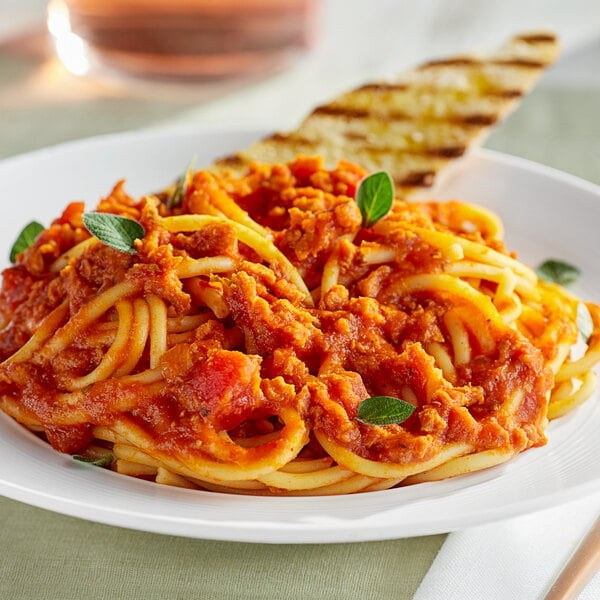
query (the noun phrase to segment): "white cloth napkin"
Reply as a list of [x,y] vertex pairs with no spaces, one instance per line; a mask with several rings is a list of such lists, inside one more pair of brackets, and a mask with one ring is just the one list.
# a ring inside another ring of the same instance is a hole
[[[579,500],[554,508],[488,525],[475,527],[450,534],[412,600],[542,600],[554,581],[600,513],[600,495],[596,494],[583,500]],[[598,573],[580,594],[578,600],[600,600],[600,573]]]

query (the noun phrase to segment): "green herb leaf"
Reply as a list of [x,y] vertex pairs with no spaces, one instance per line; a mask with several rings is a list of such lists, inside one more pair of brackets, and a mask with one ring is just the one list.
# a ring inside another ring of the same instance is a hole
[[136,221],[121,216],[108,213],[84,213],[83,218],[84,224],[91,234],[107,245],[112,247],[118,250],[132,254],[136,252],[134,248],[134,240],[144,238],[145,231],[142,225]]
[[17,254],[18,254],[24,251],[32,245],[39,234],[44,228],[40,223],[33,221],[24,227],[14,243],[10,252],[10,263],[15,263]]
[[542,279],[565,286],[573,283],[581,276],[581,271],[576,267],[568,263],[554,259],[550,259],[539,265],[536,270],[537,275]]
[[378,396],[365,399],[359,405],[356,419],[366,424],[375,425],[380,425],[399,424],[409,418],[416,408],[413,405],[398,398],[387,396]]
[[594,330],[594,324],[588,308],[583,302],[579,302],[577,310],[577,325],[580,333],[585,343],[587,344]]
[[186,170],[178,180],[172,195],[168,199],[165,206],[170,210],[176,206],[180,205],[182,203],[193,177],[194,169],[195,157],[193,157]]
[[110,466],[113,460],[112,454],[108,454],[97,459],[92,459],[82,455],[73,455],[73,458],[78,461],[106,468]]
[[387,215],[391,209],[394,198],[394,192],[392,179],[387,172],[377,172],[368,176],[361,181],[356,192],[356,201],[363,217],[363,227],[370,227],[379,220]]

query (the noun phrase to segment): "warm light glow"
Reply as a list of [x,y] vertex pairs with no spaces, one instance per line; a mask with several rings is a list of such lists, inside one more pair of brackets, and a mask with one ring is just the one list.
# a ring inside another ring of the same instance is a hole
[[48,4],[47,26],[54,39],[54,43],[57,55],[67,70],[72,73],[79,76],[87,74],[90,69],[90,63],[85,42],[78,36],[72,32],[71,27],[68,8],[65,3],[60,0],[53,0]]

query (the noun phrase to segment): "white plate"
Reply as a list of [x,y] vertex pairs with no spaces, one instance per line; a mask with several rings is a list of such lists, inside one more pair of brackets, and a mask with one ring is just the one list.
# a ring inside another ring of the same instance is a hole
[[[17,500],[62,513],[104,523],[160,533],[221,540],[280,543],[342,542],[386,539],[446,532],[545,508],[574,499],[600,489],[600,407],[595,398],[573,414],[550,425],[547,446],[528,451],[504,466],[446,481],[393,490],[339,497],[293,498],[246,497],[172,488],[130,478],[77,462],[54,451],[3,414],[0,418],[0,493]],[[17,232],[32,218],[47,224],[70,200],[85,200],[91,208],[120,177],[128,180],[127,189],[134,195],[153,191],[172,181],[195,154],[197,166],[257,139],[263,132],[225,132],[216,130],[193,133],[182,131],[155,131],[105,137],[69,144],[0,162],[0,194],[4,207],[1,251],[5,257]],[[531,264],[556,256],[579,266],[584,274],[578,292],[590,299],[600,301],[600,266],[596,244],[600,219],[600,188],[541,166],[488,151],[479,151],[465,161],[437,196],[481,203],[499,213],[506,225],[508,246],[519,251],[522,259]]]

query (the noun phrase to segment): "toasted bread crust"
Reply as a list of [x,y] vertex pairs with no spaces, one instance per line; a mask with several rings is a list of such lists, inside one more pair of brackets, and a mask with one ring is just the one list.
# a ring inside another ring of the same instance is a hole
[[556,37],[549,32],[518,34],[490,56],[460,56],[430,61],[399,76],[394,80],[368,83],[314,109],[295,131],[275,134],[215,163],[211,168],[244,171],[251,162],[285,162],[300,154],[321,154],[324,158],[326,168],[332,168],[342,158],[358,163],[370,171],[386,170],[395,182],[397,195],[405,199],[431,193],[431,188],[457,159],[482,142],[494,126],[514,110],[522,98],[535,84],[543,72],[558,57],[559,47]]

